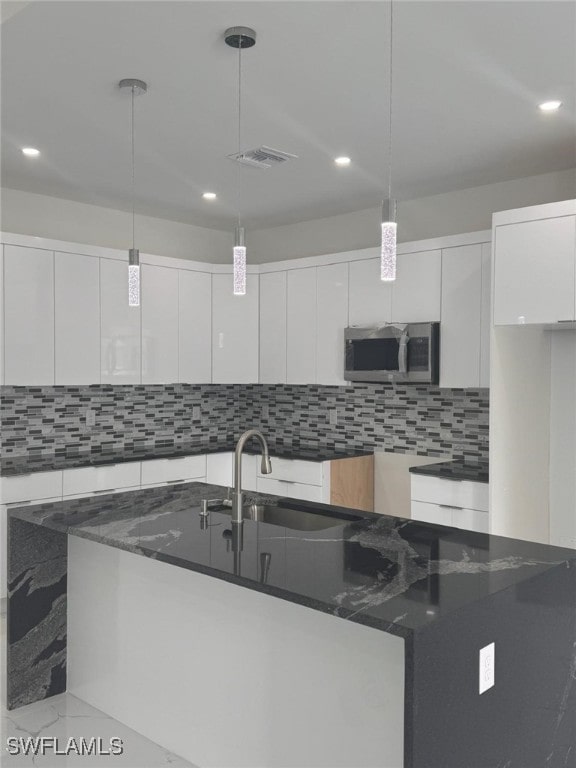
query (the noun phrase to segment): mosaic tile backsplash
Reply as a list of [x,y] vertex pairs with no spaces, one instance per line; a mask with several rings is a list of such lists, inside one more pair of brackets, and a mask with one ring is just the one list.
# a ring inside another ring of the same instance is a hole
[[150,448],[193,443],[233,441],[246,427],[260,427],[275,445],[386,450],[430,456],[451,456],[473,462],[488,460],[488,390],[439,389],[423,385],[356,384],[350,387],[274,385],[165,385],[1,387],[0,409],[2,456],[64,454]]

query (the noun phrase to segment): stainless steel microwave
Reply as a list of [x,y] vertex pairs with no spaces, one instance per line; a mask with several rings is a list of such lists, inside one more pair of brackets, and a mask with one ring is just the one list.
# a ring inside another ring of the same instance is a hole
[[438,384],[439,380],[440,324],[436,321],[410,324],[387,324],[377,327],[350,327],[345,330],[345,380],[363,382],[425,383]]

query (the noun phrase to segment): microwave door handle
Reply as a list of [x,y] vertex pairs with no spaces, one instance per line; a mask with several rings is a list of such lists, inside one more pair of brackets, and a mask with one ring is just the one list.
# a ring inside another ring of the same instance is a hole
[[400,337],[398,357],[399,373],[403,374],[407,374],[407,346],[409,338],[408,334],[405,330]]

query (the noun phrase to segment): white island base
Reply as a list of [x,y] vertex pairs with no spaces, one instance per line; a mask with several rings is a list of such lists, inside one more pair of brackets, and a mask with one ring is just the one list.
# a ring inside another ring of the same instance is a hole
[[68,691],[201,768],[399,768],[403,767],[404,699],[404,641],[400,638],[207,576],[79,538],[69,537],[68,594]]

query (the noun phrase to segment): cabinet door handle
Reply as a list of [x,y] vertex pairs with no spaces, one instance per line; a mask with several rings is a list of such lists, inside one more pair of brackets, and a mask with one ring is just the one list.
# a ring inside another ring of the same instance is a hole
[[454,510],[462,511],[463,508],[461,507],[450,505],[442,504],[438,504],[439,507],[443,509],[447,509]]
[[118,489],[113,488],[109,488],[107,489],[96,490],[92,493],[95,495],[101,494],[112,493],[116,491]]

